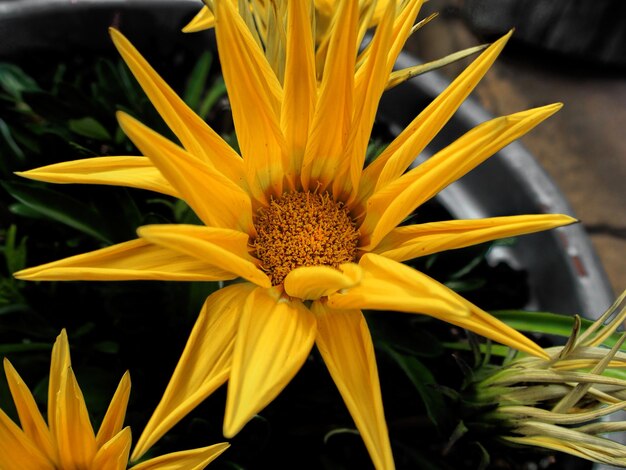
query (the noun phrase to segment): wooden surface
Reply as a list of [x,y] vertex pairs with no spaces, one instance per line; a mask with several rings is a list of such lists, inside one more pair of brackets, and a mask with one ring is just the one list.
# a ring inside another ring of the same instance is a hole
[[[565,106],[561,111],[520,140],[531,152],[557,184],[586,228],[616,293],[626,290],[626,207],[626,81],[624,72],[582,63],[566,57],[558,57],[524,45],[512,40],[472,95],[493,115],[503,115],[554,102],[563,102]],[[423,8],[420,18],[433,11],[441,12],[440,16],[415,34],[406,48],[428,61],[493,38],[481,38],[474,33],[460,12],[458,0],[432,0]],[[470,62],[466,60],[442,69],[444,75],[452,78]]]

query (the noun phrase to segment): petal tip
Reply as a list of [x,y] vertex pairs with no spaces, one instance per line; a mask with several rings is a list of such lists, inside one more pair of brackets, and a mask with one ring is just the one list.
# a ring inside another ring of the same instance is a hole
[[235,437],[245,424],[234,423],[232,420],[227,420],[226,416],[223,426],[223,430],[222,435],[227,439],[231,439]]

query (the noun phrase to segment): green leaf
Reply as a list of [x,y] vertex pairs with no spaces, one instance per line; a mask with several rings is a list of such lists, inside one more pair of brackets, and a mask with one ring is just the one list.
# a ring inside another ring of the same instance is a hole
[[[566,339],[571,335],[574,322],[574,317],[565,315],[547,312],[535,312],[519,310],[502,310],[489,312],[494,316],[513,328],[520,331],[560,336]],[[620,338],[623,332],[617,331],[607,338],[603,344],[608,347],[612,347]],[[593,320],[581,319],[581,333],[593,324]],[[626,345],[621,349],[626,351]]]
[[17,228],[15,225],[11,225],[7,231],[5,244],[4,248],[4,252],[6,264],[9,274],[20,270],[24,268],[26,264],[26,237],[23,237],[16,245],[17,233]]
[[423,323],[431,320],[426,317],[417,317],[411,318],[401,313],[400,314],[391,312],[383,317],[379,314],[370,314],[370,312],[365,312],[366,319],[376,346],[392,345],[395,350],[415,356],[426,357],[436,357],[442,354],[443,349],[437,337],[431,334],[427,327],[423,327]]
[[206,51],[199,58],[189,77],[183,97],[184,101],[193,109],[197,112],[203,90],[205,90],[210,69],[214,57],[210,51]]
[[445,286],[454,291],[458,293],[471,292],[479,289],[485,286],[487,282],[485,279],[471,278],[473,279],[459,280],[453,280],[445,282]]
[[215,104],[221,97],[225,95],[226,91],[226,86],[224,80],[220,75],[214,82],[211,87],[207,92],[202,102],[199,106],[198,115],[205,119]]
[[403,371],[407,377],[415,387],[423,402],[428,416],[435,426],[439,427],[444,419],[446,409],[444,401],[437,387],[437,383],[429,369],[415,357],[397,352],[393,347],[385,344],[383,349],[389,356]]
[[119,343],[112,341],[102,341],[93,345],[94,349],[100,352],[108,354],[117,354],[119,351]]
[[51,345],[47,343],[16,343],[12,344],[4,344],[0,345],[0,356],[5,356],[10,354],[17,353],[37,351],[47,351],[51,350]]
[[0,63],[0,87],[16,99],[21,99],[21,95],[23,91],[38,91],[39,89],[37,83],[20,68],[14,64],[4,63]]
[[28,207],[52,220],[62,223],[108,244],[112,244],[107,224],[100,217],[97,211],[77,200],[50,189],[29,183],[13,182],[4,181],[0,184],[16,199]]
[[14,155],[18,161],[22,162],[25,160],[25,156],[22,150],[16,142],[12,134],[11,130],[8,126],[4,120],[0,119],[0,134],[6,143],[8,147]]
[[73,132],[84,137],[104,141],[110,141],[112,138],[110,134],[103,125],[93,118],[88,117],[77,119],[72,119],[68,121],[69,129]]
[[13,314],[16,313],[22,313],[27,312],[31,309],[28,305],[22,304],[17,304],[13,303],[15,304],[8,305],[1,307],[0,308],[0,316]]
[[27,218],[36,219],[44,219],[45,217],[39,212],[24,204],[18,202],[10,205],[9,210],[12,214]]

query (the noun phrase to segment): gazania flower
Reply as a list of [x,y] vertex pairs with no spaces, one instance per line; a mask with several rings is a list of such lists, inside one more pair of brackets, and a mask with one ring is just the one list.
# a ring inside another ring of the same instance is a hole
[[[246,0],[243,4],[249,6],[248,21],[253,20],[255,28],[260,34],[264,42],[271,36],[276,36],[275,30],[267,35],[268,28],[273,29],[281,20],[286,8],[286,2],[273,2],[265,0]],[[313,0],[313,6],[315,14],[316,37],[317,43],[321,42],[326,38],[329,31],[333,15],[337,10],[337,0]],[[377,24],[389,0],[359,0],[359,12],[362,26],[369,27]],[[215,16],[212,10],[208,5],[213,4],[210,0],[198,13],[182,31],[190,33],[200,31],[214,27],[215,23]],[[233,5],[238,5],[238,1],[232,0]]]
[[[8,359],[4,358],[4,368],[10,391],[15,404],[21,425],[21,430],[0,408],[0,467],[4,470],[104,470],[126,470],[131,446],[131,432],[129,427],[122,428],[130,392],[130,377],[128,372],[123,376],[114,395],[97,434],[94,433],[82,393],[72,369],[67,335],[64,329],[57,338],[52,351],[48,398],[48,417],[47,424],[38,409],[32,394]],[[229,447],[226,442],[212,446],[164,455],[133,466],[133,470],[202,469]]]
[[33,280],[109,280],[138,279],[226,281],[241,278],[208,297],[165,393],[132,454],[134,460],[213,391],[228,380],[224,435],[233,436],[277,395],[299,370],[315,343],[349,409],[377,468],[393,468],[372,341],[361,309],[388,310],[430,315],[533,355],[546,355],[536,344],[439,283],[401,262],[436,252],[573,223],[574,219],[564,215],[532,215],[400,225],[420,204],[558,110],[558,103],[494,119],[472,130],[416,168],[405,170],[438,132],[492,64],[508,39],[508,35],[491,45],[364,170],[365,155],[380,96],[387,85],[394,62],[415,21],[421,2],[409,1],[399,10],[389,1],[368,47],[358,56],[359,3],[355,0],[337,2],[321,77],[317,72],[310,1],[278,2],[287,14],[284,77],[280,80],[253,34],[230,0],[214,0],[215,27],[221,65],[230,100],[241,156],[186,106],[121,34],[112,29],[113,42],[159,112],[183,145],[179,147],[126,114],[118,113],[119,124],[145,157],[103,157],[58,164],[26,172],[22,176],[50,182],[122,185],[153,190],[184,199],[205,225],[155,225],[138,228],[138,239],[21,271],[16,277]]

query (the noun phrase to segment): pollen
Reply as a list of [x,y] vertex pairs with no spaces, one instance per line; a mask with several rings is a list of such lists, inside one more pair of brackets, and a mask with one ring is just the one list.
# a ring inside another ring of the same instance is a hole
[[255,221],[257,236],[253,243],[253,248],[263,270],[267,273],[274,285],[281,285],[286,275],[295,268],[307,266],[329,266],[338,268],[341,264],[356,261],[359,233],[347,209],[342,202],[337,202],[328,193],[290,192],[283,194],[280,198],[272,199],[269,206],[258,209]]

